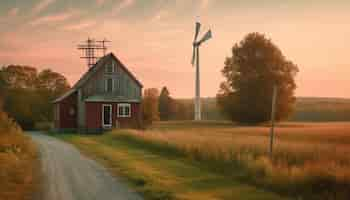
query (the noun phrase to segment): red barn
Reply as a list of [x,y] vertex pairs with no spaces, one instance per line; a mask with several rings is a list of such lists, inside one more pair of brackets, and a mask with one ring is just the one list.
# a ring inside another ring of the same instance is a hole
[[114,54],[110,53],[102,58],[84,74],[76,84],[66,93],[54,101],[54,126],[57,131],[73,131],[78,130],[84,132],[100,132],[107,129],[123,127],[136,127],[140,125],[141,119],[141,110],[140,106],[142,95],[142,85],[128,69],[121,62]]

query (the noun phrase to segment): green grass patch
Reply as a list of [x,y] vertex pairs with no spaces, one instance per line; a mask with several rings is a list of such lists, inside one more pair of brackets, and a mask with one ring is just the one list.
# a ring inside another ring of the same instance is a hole
[[201,163],[189,158],[182,152],[170,144],[153,142],[146,142],[133,136],[129,135],[122,131],[114,133],[110,133],[98,136],[88,136],[65,134],[56,136],[77,146],[81,151],[97,160],[103,164],[114,174],[118,176],[124,177],[135,190],[143,194],[146,199],[229,199],[227,200],[238,199],[252,200],[263,199],[270,200],[289,199],[272,192],[260,189],[255,186],[244,184],[230,177],[217,173]]

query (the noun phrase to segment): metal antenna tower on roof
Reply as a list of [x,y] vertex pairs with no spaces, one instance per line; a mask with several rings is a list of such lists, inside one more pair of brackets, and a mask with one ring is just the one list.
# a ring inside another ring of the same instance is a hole
[[103,53],[103,56],[106,55],[107,48],[106,43],[111,41],[109,41],[105,39],[101,41],[97,41],[91,38],[89,38],[81,44],[78,45],[78,49],[81,50],[82,50],[83,56],[82,56],[79,58],[86,59],[88,67],[89,68],[91,68],[97,61],[101,56]]
[[101,44],[103,49],[103,54],[105,57],[107,50],[108,46],[107,48],[106,43],[112,42],[107,40],[108,39],[104,39],[100,41],[95,41]]

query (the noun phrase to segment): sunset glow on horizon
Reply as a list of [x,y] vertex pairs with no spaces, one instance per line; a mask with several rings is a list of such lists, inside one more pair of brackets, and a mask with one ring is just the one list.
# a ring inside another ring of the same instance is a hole
[[81,52],[75,48],[89,37],[100,39],[106,38],[111,41],[109,51],[114,53],[143,84],[145,88],[168,86],[172,97],[194,97],[195,69],[191,66],[192,46],[195,21],[200,20],[204,25],[200,37],[204,34],[204,30],[211,28],[213,32],[213,38],[201,47],[201,93],[203,97],[216,95],[219,89],[219,85],[224,79],[221,73],[226,56],[231,56],[231,47],[243,39],[245,35],[251,32],[262,32],[279,47],[287,58],[299,66],[299,72],[296,79],[297,87],[296,96],[338,97],[350,98],[350,62],[348,58],[350,53],[350,1],[334,0],[336,1],[311,0],[307,1],[291,0],[283,1],[271,0],[263,2],[256,0],[245,1],[231,0],[146,0],[79,0],[75,1],[49,0],[0,0],[0,65],[17,64],[35,66],[40,70],[49,68],[66,76],[72,86],[87,69],[85,60],[80,59]]

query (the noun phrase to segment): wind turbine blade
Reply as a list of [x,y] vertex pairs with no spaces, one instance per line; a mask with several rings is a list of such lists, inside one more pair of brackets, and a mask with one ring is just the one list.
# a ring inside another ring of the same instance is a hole
[[199,43],[199,44],[204,42],[212,38],[212,34],[211,30],[209,30],[198,43]]
[[200,31],[201,24],[198,22],[196,22],[195,31],[194,41],[192,42],[196,42],[198,36]]
[[197,47],[193,46],[193,51],[191,63],[193,67],[195,63],[196,52],[196,48]]

